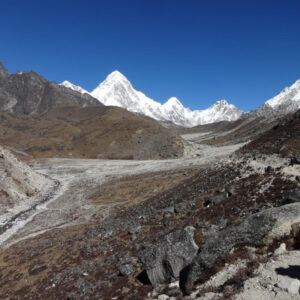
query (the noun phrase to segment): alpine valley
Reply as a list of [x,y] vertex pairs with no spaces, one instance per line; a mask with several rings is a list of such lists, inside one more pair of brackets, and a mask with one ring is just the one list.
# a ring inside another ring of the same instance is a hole
[[135,90],[126,77],[116,70],[90,92],[65,80],[61,85],[50,81],[33,71],[10,74],[0,62],[0,299],[85,299],[208,300],[299,299],[300,278],[299,274],[300,256],[300,80],[254,110],[246,113],[224,100],[218,101],[208,109],[191,111],[174,97],[162,104]]

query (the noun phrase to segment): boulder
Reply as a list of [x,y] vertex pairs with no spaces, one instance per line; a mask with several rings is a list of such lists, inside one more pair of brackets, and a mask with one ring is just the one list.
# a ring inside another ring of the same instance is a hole
[[180,231],[176,231],[169,234],[157,245],[148,247],[141,253],[140,258],[144,266],[149,279],[152,285],[156,287],[160,284],[178,278],[181,270],[190,263],[197,253],[198,247],[194,240],[194,227],[189,226]]
[[125,264],[123,265],[119,265],[118,267],[119,271],[122,276],[126,276],[132,273],[133,273],[134,269],[132,265],[130,264]]
[[299,295],[300,282],[298,279],[294,279],[286,276],[284,277],[282,277],[276,285],[276,286],[289,293],[290,294]]
[[274,254],[275,256],[284,254],[286,251],[286,245],[285,243],[281,243],[279,247],[274,251]]
[[227,199],[227,193],[222,193],[217,195],[212,198],[206,199],[204,203],[204,206],[207,207],[214,205],[223,201]]
[[300,188],[298,188],[294,190],[287,194],[288,195],[284,198],[283,203],[286,204],[300,202]]
[[240,223],[229,226],[223,230],[208,238],[201,247],[197,255],[190,264],[183,269],[180,274],[180,287],[185,293],[189,293],[196,282],[202,279],[209,270],[211,270],[218,259],[223,257],[233,249],[242,246],[251,246],[270,245],[274,240],[290,234],[292,229],[292,225],[300,221],[300,203],[296,203],[268,209],[250,216]]

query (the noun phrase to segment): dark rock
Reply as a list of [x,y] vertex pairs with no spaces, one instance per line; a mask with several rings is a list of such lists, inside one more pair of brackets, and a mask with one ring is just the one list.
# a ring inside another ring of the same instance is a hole
[[46,269],[47,269],[47,265],[45,264],[40,264],[38,263],[33,265],[29,268],[28,273],[31,275],[35,275]]
[[237,213],[238,213],[242,210],[238,207],[233,207],[232,210]]
[[300,202],[300,188],[298,188],[294,190],[289,193],[288,194],[283,200],[283,204],[288,204],[293,203]]
[[244,188],[245,188],[251,185],[253,183],[251,181],[247,181],[243,183],[242,186]]
[[187,206],[183,203],[180,203],[176,205],[174,209],[174,212],[178,214],[179,213],[181,213],[185,211],[186,207]]
[[175,208],[172,206],[173,207],[168,207],[163,210],[163,216],[166,218],[173,216],[175,212]]
[[190,263],[197,253],[198,247],[194,240],[194,227],[187,227],[181,231],[176,231],[167,235],[158,245],[152,246],[146,249],[141,253],[140,258],[143,263],[149,279],[153,286],[155,287],[164,282],[169,281],[173,278],[178,278],[180,272],[184,267]]
[[227,194],[227,197],[229,197],[236,194],[236,189],[234,185],[230,185],[232,186],[227,187],[225,190]]
[[226,193],[222,193],[222,194],[217,195],[212,198],[206,199],[204,203],[204,206],[207,207],[214,205],[223,201],[226,200],[227,196],[226,198]]
[[265,172],[267,173],[271,173],[275,170],[270,166],[269,166],[265,168]]
[[199,221],[198,222],[197,221],[195,225],[199,228],[203,228],[207,227],[207,224],[205,222]]
[[136,234],[136,233],[140,232],[141,228],[142,228],[140,224],[132,224],[130,225],[129,225],[128,229],[128,233],[132,235]]

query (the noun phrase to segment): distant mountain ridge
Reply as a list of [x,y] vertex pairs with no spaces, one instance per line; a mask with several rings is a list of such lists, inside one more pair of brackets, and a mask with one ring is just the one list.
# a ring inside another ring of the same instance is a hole
[[257,109],[248,113],[247,116],[254,117],[262,117],[260,116],[268,117],[272,117],[280,115],[283,115],[297,111],[300,107],[300,79],[293,84],[289,87],[287,87],[274,97],[268,100],[262,105]]
[[300,108],[300,80],[296,81],[292,86],[286,88],[277,95],[264,103],[257,109],[246,113],[240,110],[236,107],[225,100],[220,100],[205,110],[197,110],[193,111],[184,107],[180,101],[175,97],[171,97],[166,103],[162,104],[148,97],[140,91],[136,91],[128,79],[118,71],[114,71],[90,93],[87,91],[69,82],[63,82],[62,85],[81,92],[82,93],[88,93],[106,105],[118,106],[126,109],[132,112],[145,115],[160,121],[164,121],[171,122],[177,125],[188,127],[213,123],[223,121],[234,121],[242,117],[275,117],[296,111]]
[[21,113],[29,115],[42,115],[59,106],[71,106],[73,105],[83,107],[94,105],[98,106],[102,105],[99,101],[88,94],[84,94],[75,90],[74,88],[71,89],[53,82],[48,81],[40,75],[33,71],[25,72],[18,72],[10,75],[0,61],[0,111],[12,113]]
[[[126,109],[132,112],[145,115],[160,121],[170,121],[177,125],[188,127],[192,127],[197,125],[211,123],[221,121],[233,121],[239,118],[243,113],[243,112],[225,100],[218,101],[206,110],[198,110],[192,111],[188,108],[185,108],[179,100],[175,97],[171,97],[166,103],[162,104],[148,97],[140,91],[136,91],[128,79],[118,71],[114,71],[106,77],[106,79],[95,88],[90,94],[92,96],[102,102],[103,104],[121,107]],[[62,83],[62,85],[83,93],[89,93],[89,92],[66,81]]]

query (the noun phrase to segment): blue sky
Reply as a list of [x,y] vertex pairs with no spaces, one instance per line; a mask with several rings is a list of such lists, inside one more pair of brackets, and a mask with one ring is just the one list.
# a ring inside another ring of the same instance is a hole
[[89,90],[93,89],[111,72],[116,69],[123,73],[132,83],[135,88],[142,91],[148,96],[160,102],[164,102],[171,96],[177,96],[184,105],[196,109],[204,109],[223,97],[245,111],[256,108],[284,88],[300,78],[300,0],[259,0],[237,1],[171,0],[70,0],[50,1],[16,0],[0,1],[0,59],[11,73],[21,70],[33,69],[48,79],[58,82],[68,80]]

